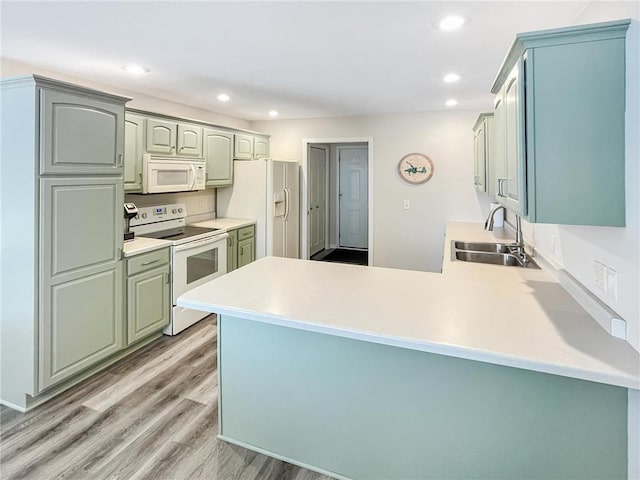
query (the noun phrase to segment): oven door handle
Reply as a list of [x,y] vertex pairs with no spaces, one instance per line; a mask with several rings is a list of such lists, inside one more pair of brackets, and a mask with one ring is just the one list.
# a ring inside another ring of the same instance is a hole
[[[179,252],[199,247],[206,245],[213,245],[219,242],[228,238],[228,233],[224,233],[211,237],[191,242],[180,245],[175,246],[174,249],[175,252]],[[226,242],[223,242],[225,246],[226,246]]]

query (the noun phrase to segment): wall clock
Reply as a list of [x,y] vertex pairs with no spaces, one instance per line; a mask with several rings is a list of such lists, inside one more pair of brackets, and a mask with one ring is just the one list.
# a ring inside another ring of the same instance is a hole
[[411,153],[404,156],[398,163],[398,171],[402,179],[411,184],[419,184],[424,183],[431,179],[434,171],[433,163],[426,155],[419,153]]

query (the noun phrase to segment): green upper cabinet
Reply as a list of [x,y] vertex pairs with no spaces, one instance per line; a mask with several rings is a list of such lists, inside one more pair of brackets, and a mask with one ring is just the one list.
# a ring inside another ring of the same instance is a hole
[[124,165],[124,187],[126,191],[140,191],[142,187],[142,158],[144,151],[144,117],[127,112],[125,116],[125,142]]
[[256,136],[248,134],[236,133],[235,135],[234,150],[234,159],[247,160],[269,158],[269,137],[257,135]]
[[473,129],[474,135],[474,184],[479,191],[493,195],[495,194],[495,181],[492,177],[496,169],[492,169],[493,155],[493,113],[483,113],[479,115]]
[[258,159],[269,158],[269,138],[261,136],[254,136],[254,158]]
[[233,163],[234,133],[222,131],[208,128],[203,128],[203,155],[206,161],[206,185],[215,187],[220,186],[228,186],[232,185],[233,179]]
[[40,174],[96,174],[121,175],[123,168],[123,155],[124,133],[123,127],[124,107],[108,101],[60,90],[42,89],[40,93],[40,108],[42,123],[40,158]]
[[238,159],[242,159],[249,160],[253,159],[254,148],[253,137],[252,135],[242,134],[235,134],[234,153],[234,158]]
[[505,60],[492,89],[495,95],[495,130],[497,177],[497,198],[511,210],[532,222],[603,226],[625,226],[625,37],[630,20],[623,20],[518,35]]
[[175,154],[177,141],[177,123],[170,121],[153,118],[146,118],[146,152],[160,154],[171,155]]
[[202,127],[188,124],[178,124],[177,129],[177,154],[187,156],[202,157]]

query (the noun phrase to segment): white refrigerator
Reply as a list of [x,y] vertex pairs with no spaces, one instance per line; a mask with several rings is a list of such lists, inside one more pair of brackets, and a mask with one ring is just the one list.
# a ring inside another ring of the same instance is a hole
[[268,159],[259,160],[234,160],[233,187],[217,188],[217,217],[256,219],[256,259],[268,256],[299,258],[300,193],[299,184],[299,163],[279,161]]

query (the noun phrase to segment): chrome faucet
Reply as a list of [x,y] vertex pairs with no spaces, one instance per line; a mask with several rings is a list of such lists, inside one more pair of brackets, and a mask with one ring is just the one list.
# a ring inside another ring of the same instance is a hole
[[[524,263],[529,263],[529,257],[525,250],[525,247],[522,232],[521,223],[521,219],[519,215],[515,214],[516,222],[516,234],[515,243],[508,245],[511,253],[519,257],[520,260]],[[498,210],[503,209],[506,217],[507,210],[504,205],[495,205],[490,211],[485,222],[485,230],[493,231],[494,225],[494,217]]]

